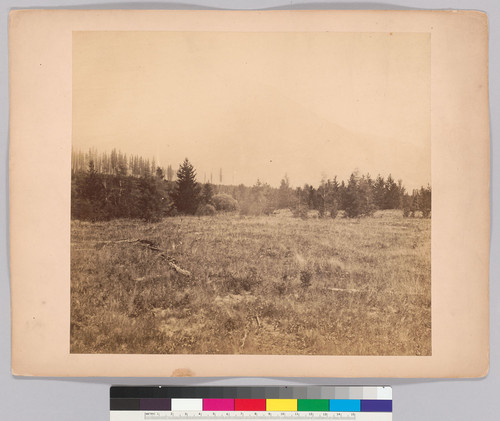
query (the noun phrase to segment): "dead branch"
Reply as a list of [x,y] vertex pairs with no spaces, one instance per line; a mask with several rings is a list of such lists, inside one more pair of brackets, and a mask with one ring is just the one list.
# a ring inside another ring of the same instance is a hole
[[247,323],[245,328],[244,335],[241,342],[240,349],[241,351],[244,348],[245,344],[249,331],[249,323]]
[[328,288],[329,290],[334,291],[346,292],[353,293],[365,292],[367,291],[362,291],[357,289],[343,288]]
[[135,243],[146,247],[152,251],[159,253],[159,257],[166,261],[169,267],[178,273],[184,276],[189,277],[191,276],[191,273],[177,265],[176,261],[171,257],[167,255],[165,251],[157,247],[153,242],[149,240],[139,239],[125,239],[121,240],[102,241],[97,244],[102,247],[108,244],[131,243]]

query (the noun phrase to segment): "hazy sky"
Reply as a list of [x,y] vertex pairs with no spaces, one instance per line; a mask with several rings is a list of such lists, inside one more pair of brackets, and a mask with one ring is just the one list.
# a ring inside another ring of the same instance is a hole
[[92,147],[104,152],[116,148],[126,153],[156,159],[163,167],[171,163],[175,170],[186,156],[197,169],[199,182],[212,173],[215,182],[222,166],[224,184],[254,184],[257,178],[276,186],[286,172],[293,186],[307,182],[316,185],[325,177],[347,178],[354,169],[374,175],[391,173],[410,189],[430,182],[430,39],[428,34],[408,33],[263,33],[153,32],[75,32],[73,36],[73,147],[85,150]]

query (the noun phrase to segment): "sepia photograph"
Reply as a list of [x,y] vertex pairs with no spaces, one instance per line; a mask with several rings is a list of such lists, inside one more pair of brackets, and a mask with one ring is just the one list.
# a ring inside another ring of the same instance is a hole
[[428,32],[318,32],[74,31],[72,41],[72,77],[70,305],[70,354],[187,354],[432,356],[431,293],[431,38]]

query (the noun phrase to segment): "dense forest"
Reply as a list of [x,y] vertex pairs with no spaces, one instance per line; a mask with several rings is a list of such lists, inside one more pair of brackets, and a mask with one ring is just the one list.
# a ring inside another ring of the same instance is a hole
[[390,174],[385,178],[379,175],[374,179],[368,174],[352,173],[348,180],[328,179],[322,181],[317,187],[307,184],[301,187],[292,188],[285,174],[278,189],[258,180],[253,186],[201,183],[197,181],[195,169],[186,157],[175,174],[171,164],[167,168],[159,167],[155,161],[136,156],[128,156],[115,149],[109,153],[99,153],[93,149],[87,153],[72,151],[72,190],[71,215],[73,219],[96,221],[120,218],[135,218],[150,221],[156,221],[164,217],[182,214],[201,215],[211,215],[217,212],[237,211],[243,215],[269,215],[288,208],[294,216],[305,218],[311,210],[316,211],[317,216],[334,218],[341,215],[350,218],[370,216],[377,210],[400,209],[404,217],[420,217],[427,218],[431,216],[431,186],[407,192],[401,180],[395,180]]

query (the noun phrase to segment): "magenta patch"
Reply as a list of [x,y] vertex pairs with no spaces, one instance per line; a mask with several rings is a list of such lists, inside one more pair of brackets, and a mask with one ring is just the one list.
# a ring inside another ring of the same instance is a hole
[[234,411],[234,399],[203,399],[203,411]]

